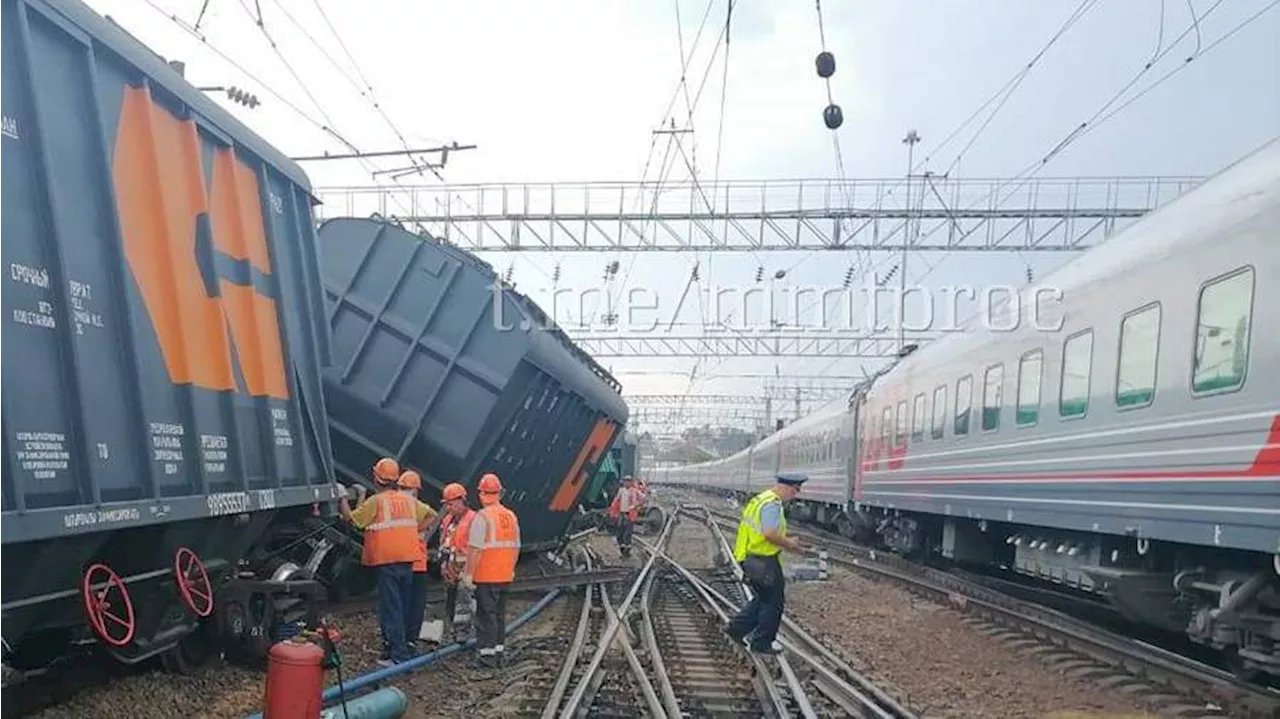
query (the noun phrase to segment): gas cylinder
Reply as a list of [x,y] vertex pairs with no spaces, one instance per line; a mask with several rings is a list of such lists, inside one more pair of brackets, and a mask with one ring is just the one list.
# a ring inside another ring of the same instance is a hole
[[320,647],[300,636],[274,644],[268,654],[268,665],[263,714],[264,719],[319,719],[322,706],[322,696],[325,674],[324,664],[327,653]]

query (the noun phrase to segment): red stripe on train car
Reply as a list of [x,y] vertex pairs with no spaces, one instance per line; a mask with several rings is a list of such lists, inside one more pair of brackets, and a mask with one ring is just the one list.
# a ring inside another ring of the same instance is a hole
[[1078,482],[1114,482],[1119,483],[1229,481],[1274,481],[1280,477],[1280,414],[1273,419],[1266,443],[1255,457],[1254,462],[1247,468],[1239,470],[1201,470],[1190,468],[1173,470],[1070,473],[1049,473],[1002,475],[970,475],[962,477],[931,475],[885,481],[863,480],[864,485],[936,484],[995,483],[1047,483],[1067,481]]

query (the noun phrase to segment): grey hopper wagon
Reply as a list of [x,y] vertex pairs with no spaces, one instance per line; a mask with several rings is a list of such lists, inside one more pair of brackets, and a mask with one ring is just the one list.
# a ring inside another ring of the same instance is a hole
[[475,485],[485,472],[497,473],[505,486],[505,502],[520,516],[523,550],[553,547],[564,535],[595,470],[628,417],[617,381],[552,325],[534,302],[504,286],[489,266],[467,252],[376,219],[339,218],[325,222],[317,232],[334,362],[325,372],[326,401],[336,468],[343,482],[367,482],[371,466],[379,457],[390,456],[423,474],[425,500],[435,504],[445,483],[457,481],[468,487],[472,505],[476,505]]

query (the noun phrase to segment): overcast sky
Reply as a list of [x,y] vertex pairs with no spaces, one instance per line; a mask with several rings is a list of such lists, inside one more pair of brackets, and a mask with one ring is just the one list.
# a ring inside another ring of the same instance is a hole
[[[675,124],[688,125],[689,110],[680,87],[682,45],[688,55],[689,97],[698,96],[686,149],[695,156],[699,180],[836,177],[832,134],[821,121],[827,90],[813,68],[820,46],[818,13],[810,0],[740,0],[733,7],[723,107],[725,0],[579,0],[442,2],[438,0],[88,0],[162,55],[186,62],[188,79],[198,85],[242,85],[263,101],[253,111],[228,103],[227,108],[290,156],[344,151],[341,142],[318,128],[327,125],[360,150],[384,150],[423,146],[452,141],[479,146],[451,157],[444,176],[451,183],[546,181],[640,180],[673,94]],[[928,170],[964,177],[1013,175],[1048,153],[1158,57],[1113,109],[1181,64],[1187,67],[1055,155],[1040,175],[1202,175],[1214,172],[1280,134],[1280,8],[1271,0],[829,0],[821,3],[826,43],[838,63],[831,90],[846,119],[837,134],[849,178],[902,177],[908,160],[901,138],[912,127],[923,137],[914,157]],[[560,261],[562,286],[598,287],[605,263],[620,259],[630,287],[647,287],[673,307],[695,260],[706,284],[750,286],[758,266],[789,269],[788,282],[837,287],[855,258],[823,254],[661,255],[488,254],[484,257],[545,307],[549,302],[550,274]],[[717,373],[860,373],[857,360],[706,358],[690,386],[691,360],[605,359],[631,392],[758,392],[759,381],[708,377]],[[908,274],[913,280],[933,266],[926,283],[985,282],[1023,284],[1028,263],[1040,278],[1068,256],[1001,253],[911,257]],[[1085,11],[1041,58],[962,157],[956,158],[986,115],[935,155],[936,146],[1029,62],[1080,7]],[[373,184],[369,170],[354,162],[307,164],[315,187]],[[667,138],[659,139],[647,179],[655,180]],[[677,322],[699,323],[698,307],[687,305]],[[1216,46],[1214,42],[1263,9],[1262,15]],[[669,174],[672,182],[690,178],[683,160]],[[882,254],[871,258],[883,273],[896,261]],[[394,157],[374,163],[384,169],[408,164]],[[188,30],[198,19],[203,45]],[[226,54],[244,70],[229,65],[210,48]],[[402,182],[439,184],[433,179],[407,178]]]

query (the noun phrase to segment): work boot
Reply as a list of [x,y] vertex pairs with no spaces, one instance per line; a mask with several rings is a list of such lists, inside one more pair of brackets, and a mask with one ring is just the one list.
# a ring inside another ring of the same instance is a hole
[[773,656],[781,653],[781,645],[776,641],[766,646],[759,646],[753,642],[750,646],[750,651],[758,655]]
[[472,669],[481,669],[492,670],[500,668],[500,658],[496,655],[478,655],[468,664]]
[[735,644],[747,645],[747,637],[752,633],[750,632],[744,635],[740,635],[734,632],[730,626],[726,625],[722,626],[723,633]]

